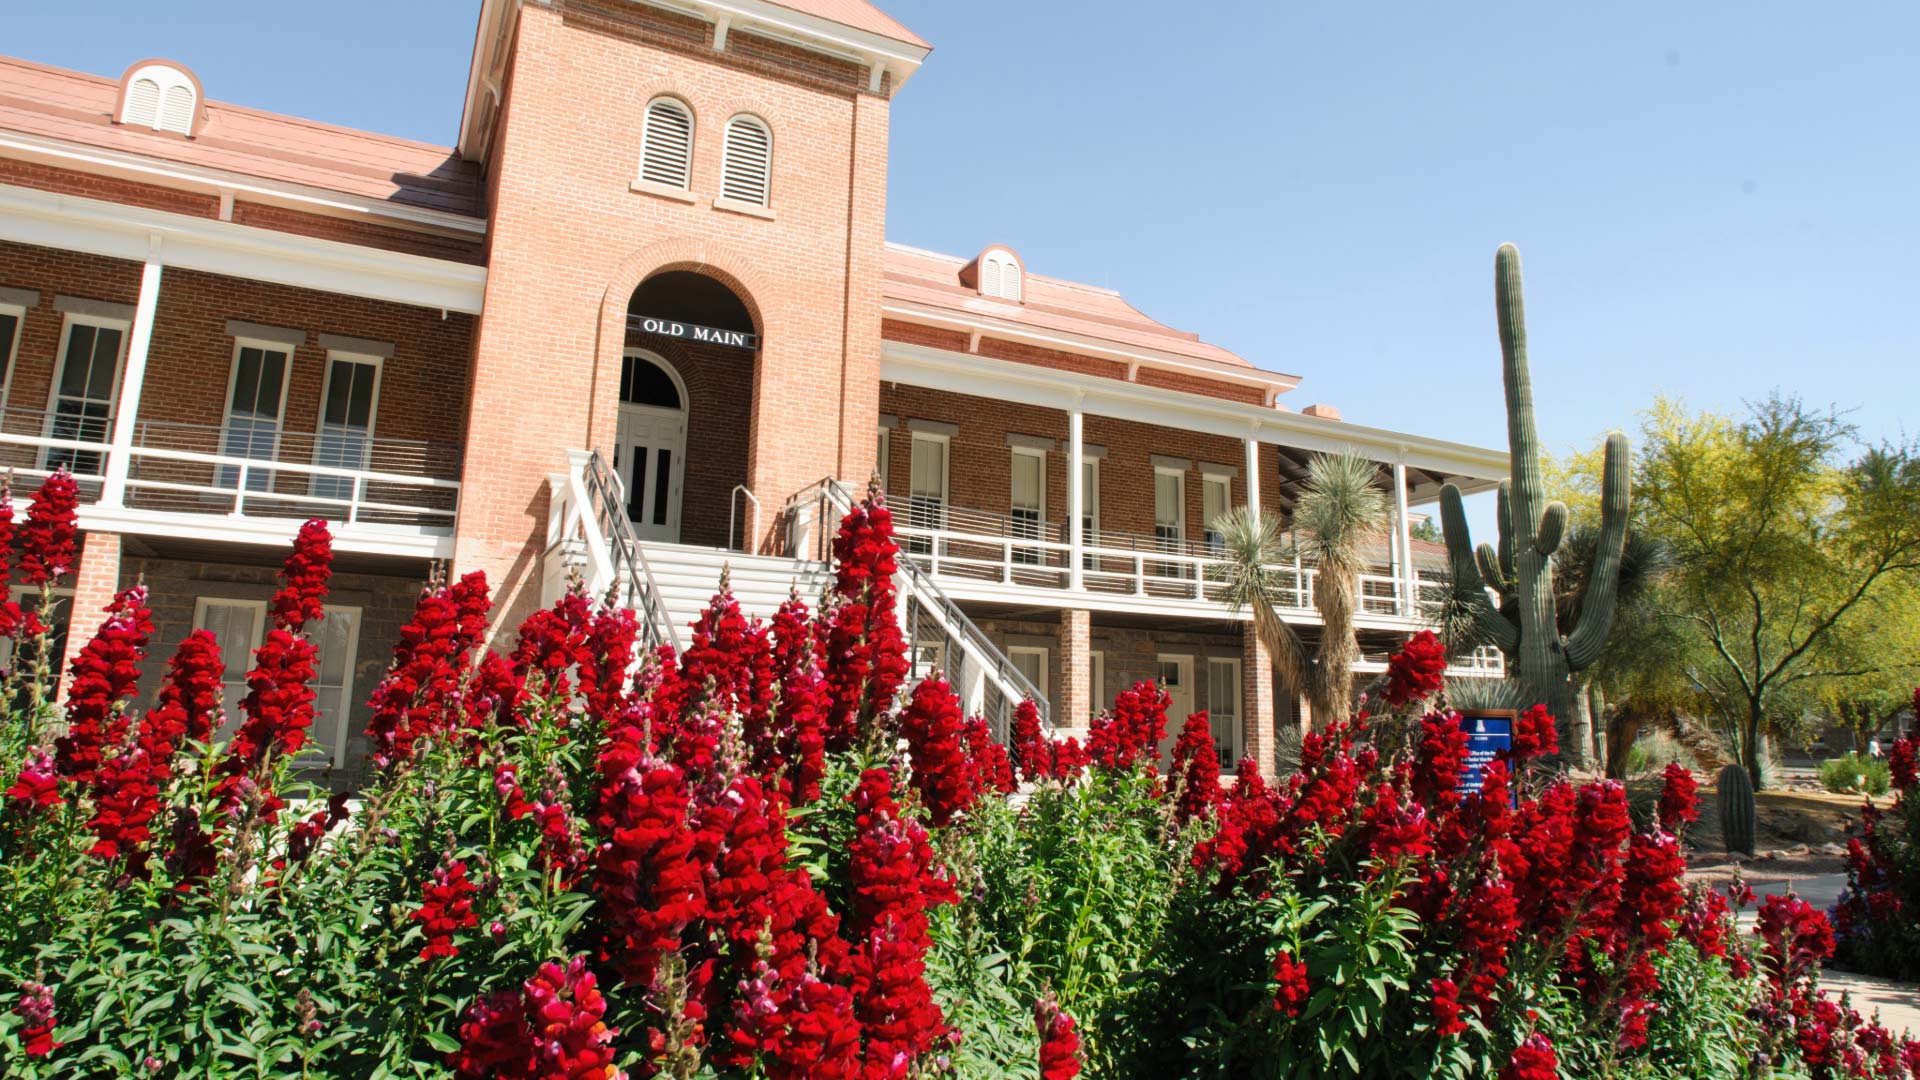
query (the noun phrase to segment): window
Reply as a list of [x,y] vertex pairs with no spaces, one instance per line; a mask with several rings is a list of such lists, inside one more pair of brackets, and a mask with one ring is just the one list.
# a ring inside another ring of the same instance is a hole
[[[74,588],[60,586],[51,592],[55,599],[46,649],[47,676],[44,685],[46,697],[51,700],[61,680]],[[14,704],[17,711],[30,705],[33,672],[39,661],[39,654],[35,652],[35,638],[23,637],[18,640],[0,637],[0,669],[17,673]],[[42,590],[37,587],[14,585],[10,590],[11,598],[25,612],[39,611]]]
[[771,135],[766,125],[756,117],[741,115],[729,121],[725,130],[721,194],[725,198],[762,207],[770,205]]
[[1207,663],[1208,675],[1207,699],[1211,731],[1217,756],[1224,770],[1236,769],[1240,754],[1239,738],[1242,724],[1241,709],[1241,661],[1237,659],[1209,659]]
[[[314,688],[316,714],[311,733],[309,764],[344,765],[347,724],[353,698],[351,681],[361,617],[360,608],[328,605],[318,623],[309,625],[308,636],[316,648]],[[253,662],[252,653],[263,641],[267,620],[266,600],[211,598],[202,597],[195,602],[194,628],[211,631],[217,639],[225,668],[222,697],[226,717],[219,729],[219,737],[229,738],[239,726],[247,693],[246,676]]]
[[[949,439],[945,436],[920,432],[913,432],[907,522],[911,530],[934,531],[944,528],[948,487]],[[910,536],[908,546],[910,552],[925,554],[933,551],[931,538],[924,536]]]
[[[372,438],[382,363],[379,357],[330,352],[321,401],[320,425],[316,435],[315,464],[323,467],[357,470],[371,469]],[[315,475],[310,489],[313,497],[348,500],[356,496],[357,479],[335,475]]]
[[1010,646],[1007,651],[1008,658],[1016,669],[1020,671],[1037,690],[1036,699],[1043,703],[1049,700],[1049,678],[1048,649],[1041,647]]
[[[288,373],[291,363],[291,349],[285,344],[243,339],[236,341],[221,448],[224,456],[269,462],[277,460]],[[244,486],[246,491],[270,491],[273,487],[273,471],[235,465],[221,465],[216,485],[231,489]]]
[[676,410],[682,409],[682,397],[676,378],[651,357],[637,352],[629,352],[623,359],[620,398],[622,403]]
[[1203,475],[1203,525],[1206,544],[1209,553],[1218,555],[1224,551],[1224,539],[1215,529],[1215,522],[1229,511],[1231,504],[1231,476],[1226,474],[1208,473]]
[[874,474],[880,489],[883,493],[890,491],[890,449],[892,430],[889,426],[881,426],[878,431]]
[[685,104],[674,98],[662,97],[649,102],[645,112],[642,153],[641,180],[683,190],[690,188],[694,122],[693,115]]
[[[1046,456],[1043,451],[1017,447],[1011,450],[1011,486],[1010,531],[1015,538],[1042,539],[1044,528],[1045,477]],[[1013,563],[1035,566],[1043,561],[1041,549],[1033,547],[1014,547],[1011,552]]]
[[[128,328],[125,322],[69,313],[63,332],[60,369],[50,393],[48,435],[53,438],[86,443],[106,443],[119,382],[120,365],[124,355]],[[50,470],[63,465],[76,474],[99,474],[101,466],[101,453],[58,446],[47,450],[42,467]]]
[[1089,710],[1088,717],[1089,721],[1106,708],[1105,691],[1105,657],[1103,651],[1090,651],[1089,656],[1089,683],[1088,692]]
[[981,295],[1005,299],[1018,303],[1023,301],[1023,272],[1019,263],[1011,253],[1003,249],[990,249],[981,255],[978,261],[978,288]]
[[186,135],[192,135],[198,103],[198,92],[192,77],[179,68],[163,64],[150,64],[133,71],[128,79],[120,113],[121,124]]
[[[1154,478],[1155,537],[1157,549],[1166,552],[1178,552],[1183,551],[1185,494],[1185,472],[1176,468],[1156,467]],[[1157,563],[1153,572],[1162,577],[1184,576],[1182,563]]]
[[4,403],[7,392],[10,388],[10,376],[12,372],[24,318],[25,307],[9,303],[0,298],[0,403]]
[[[1099,545],[1100,513],[1100,462],[1098,458],[1082,457],[1081,498],[1081,535],[1083,545],[1095,546]],[[1097,557],[1086,553],[1083,557],[1083,569],[1092,570],[1099,568]]]

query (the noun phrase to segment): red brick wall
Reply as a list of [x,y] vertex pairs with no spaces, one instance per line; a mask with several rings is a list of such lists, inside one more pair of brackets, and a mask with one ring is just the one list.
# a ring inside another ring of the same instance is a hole
[[[889,494],[900,498],[910,491],[911,434],[903,427],[912,418],[956,424],[960,432],[950,442],[949,483],[952,505],[1006,514],[1010,499],[1011,452],[1006,437],[1010,433],[1056,439],[1058,450],[1047,455],[1046,520],[1057,523],[1067,520],[1067,413],[1058,410],[894,383],[882,387],[881,411],[898,417],[902,425],[890,441]],[[1083,422],[1083,442],[1107,448],[1099,469],[1101,529],[1152,536],[1154,523],[1152,455],[1189,458],[1195,465],[1186,478],[1187,536],[1197,540],[1204,532],[1200,462],[1233,466],[1238,473],[1231,485],[1234,506],[1245,500],[1245,447],[1241,440],[1087,414]],[[1262,507],[1276,510],[1280,487],[1274,450],[1263,447]]]
[[[719,54],[660,28],[673,17],[571,3],[562,10],[522,6],[506,112],[490,157],[494,196],[491,270],[476,350],[473,425],[488,436],[471,448],[456,558],[459,568],[486,567],[521,612],[538,597],[538,552],[546,535],[544,476],[562,466],[566,450],[609,446],[617,418],[617,387],[626,306],[638,282],[665,269],[696,269],[731,285],[753,313],[764,341],[753,376],[752,412],[744,431],[749,486],[768,509],[821,475],[864,475],[871,466],[878,380],[880,267],[886,173],[887,101],[773,65],[764,51]],[[692,203],[629,190],[637,174],[644,105],[664,92],[689,102],[696,116]],[[774,133],[773,221],[714,209],[724,124],[743,110],[765,118]]]
[[[140,414],[144,420],[215,426],[223,422],[235,344],[225,325],[232,319],[307,331],[307,343],[296,349],[282,422],[287,433],[315,431],[327,359],[317,335],[331,333],[393,344],[395,353],[383,364],[374,436],[459,444],[465,442],[464,401],[473,317],[388,303],[172,268],[163,272]],[[137,264],[71,252],[0,242],[0,285],[39,290],[40,306],[29,312],[7,394],[15,432],[29,420],[22,410],[45,410],[65,316],[53,309],[57,294],[132,304],[137,300],[141,270]]]
[[215,194],[188,192],[56,168],[36,163],[0,159],[0,183],[202,217],[217,216],[219,199]]

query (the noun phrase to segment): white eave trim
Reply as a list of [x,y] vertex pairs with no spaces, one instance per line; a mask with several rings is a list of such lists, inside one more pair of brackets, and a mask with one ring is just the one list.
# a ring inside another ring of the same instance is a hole
[[488,271],[483,267],[80,197],[0,185],[0,239],[54,249],[78,251],[137,262],[152,260],[170,266],[447,311],[480,313]]
[[770,31],[804,47],[863,63],[884,62],[894,74],[896,87],[903,84],[931,52],[925,47],[845,25],[761,0],[640,0],[644,3],[693,14],[710,22],[726,17],[731,31]]
[[987,337],[1127,364],[1130,368],[1144,367],[1172,371],[1221,382],[1263,388],[1268,403],[1299,385],[1300,377],[1252,368],[1240,369],[1190,360],[1159,350],[1120,346],[1070,332],[1032,329],[993,319],[972,317],[934,306],[902,300],[883,300],[883,316],[918,325],[966,331],[974,340]]
[[[99,531],[284,547],[291,543],[301,524],[298,520],[101,507],[85,504],[78,509],[77,524],[82,531]],[[443,560],[452,556],[454,543],[451,532],[333,523],[333,549],[344,552]]]
[[73,169],[90,174],[110,176],[220,196],[226,206],[237,194],[248,201],[340,217],[375,219],[384,224],[477,239],[487,233],[487,222],[481,218],[283,182],[276,182],[232,172],[181,163],[20,132],[0,131],[0,155]]
[[1077,408],[1100,415],[1319,452],[1358,450],[1380,461],[1402,461],[1409,466],[1467,480],[1464,490],[1480,490],[1509,475],[1508,455],[1502,451],[1337,421],[1333,421],[1195,394],[886,340],[883,345],[880,379],[967,395],[1000,398],[1063,411]]

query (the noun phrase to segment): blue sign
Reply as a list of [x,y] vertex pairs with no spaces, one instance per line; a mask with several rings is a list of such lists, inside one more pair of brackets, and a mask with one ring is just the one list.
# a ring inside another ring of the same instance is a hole
[[1466,793],[1478,793],[1483,787],[1483,770],[1502,751],[1511,751],[1515,714],[1509,711],[1469,711],[1461,714],[1459,721],[1468,736],[1468,752],[1457,790]]

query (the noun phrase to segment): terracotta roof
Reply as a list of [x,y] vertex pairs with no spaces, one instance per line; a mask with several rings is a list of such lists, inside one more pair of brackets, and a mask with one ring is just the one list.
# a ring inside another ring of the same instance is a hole
[[57,139],[178,163],[417,207],[473,216],[483,213],[478,167],[462,162],[452,149],[207,100],[203,125],[192,139],[121,126],[112,122],[119,95],[119,80],[0,57],[0,130]]
[[925,48],[932,48],[927,42],[872,4],[862,0],[771,0],[777,5],[794,11],[839,23],[860,30]]
[[1257,370],[1251,363],[1228,350],[1202,341],[1197,334],[1173,329],[1145,315],[1112,290],[1037,275],[1027,270],[1024,275],[1024,304],[983,297],[975,289],[961,283],[960,272],[971,260],[889,243],[885,261],[884,298],[934,307],[975,318],[998,320],[1030,329],[1077,334],[1110,342],[1118,346],[1151,349],[1188,359],[1243,370]]

